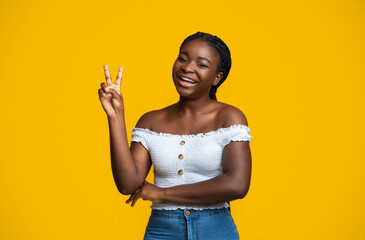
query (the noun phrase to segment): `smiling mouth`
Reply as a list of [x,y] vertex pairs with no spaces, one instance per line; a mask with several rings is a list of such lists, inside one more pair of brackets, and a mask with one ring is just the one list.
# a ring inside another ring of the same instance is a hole
[[185,77],[179,76],[178,77],[181,81],[193,84],[196,84],[198,82],[191,79]]

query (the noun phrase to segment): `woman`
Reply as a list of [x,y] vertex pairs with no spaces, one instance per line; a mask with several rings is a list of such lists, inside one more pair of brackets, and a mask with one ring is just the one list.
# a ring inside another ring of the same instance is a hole
[[[110,133],[111,160],[114,179],[118,189],[124,195],[131,195],[127,202],[133,206],[139,198],[152,201],[152,213],[148,223],[144,239],[239,239],[236,227],[230,213],[229,201],[242,198],[246,195],[249,189],[251,174],[251,156],[249,144],[251,138],[245,115],[236,107],[217,101],[215,94],[217,89],[227,77],[231,66],[230,51],[224,42],[217,37],[206,33],[198,32],[186,38],[180,47],[179,54],[173,66],[173,81],[180,97],[178,102],[162,109],[145,113],[139,120],[133,130],[131,144],[129,149],[125,124],[123,99],[120,90],[123,68],[120,67],[115,83],[112,83],[107,65],[104,66],[106,80],[98,91],[100,100],[108,118]],[[144,181],[153,163],[154,167],[154,184]]]

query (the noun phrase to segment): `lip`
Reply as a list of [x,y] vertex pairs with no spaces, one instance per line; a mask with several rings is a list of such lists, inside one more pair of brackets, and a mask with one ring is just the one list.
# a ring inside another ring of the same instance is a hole
[[178,78],[182,77],[190,79],[196,82],[198,82],[198,81],[188,76],[184,75],[178,75],[177,74]]
[[[184,75],[177,75],[179,84],[180,85],[184,87],[192,87],[196,85],[197,84],[197,81],[191,78]],[[184,81],[181,80],[180,77],[184,77],[192,80],[196,82],[196,83],[191,83]]]

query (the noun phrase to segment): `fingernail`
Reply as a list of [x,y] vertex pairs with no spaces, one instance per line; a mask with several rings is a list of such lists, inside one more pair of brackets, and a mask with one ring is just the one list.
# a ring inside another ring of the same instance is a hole
[[104,89],[107,91],[111,90],[107,87]]

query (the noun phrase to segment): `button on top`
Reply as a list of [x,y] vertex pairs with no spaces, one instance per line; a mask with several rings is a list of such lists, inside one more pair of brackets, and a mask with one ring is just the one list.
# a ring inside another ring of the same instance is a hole
[[183,154],[180,154],[179,157],[179,159],[183,159],[184,158]]
[[180,144],[180,145],[184,145],[185,143],[185,141],[181,141]]
[[191,213],[191,212],[187,210],[185,213],[188,217]]
[[179,175],[183,175],[183,170],[179,170],[178,173]]

